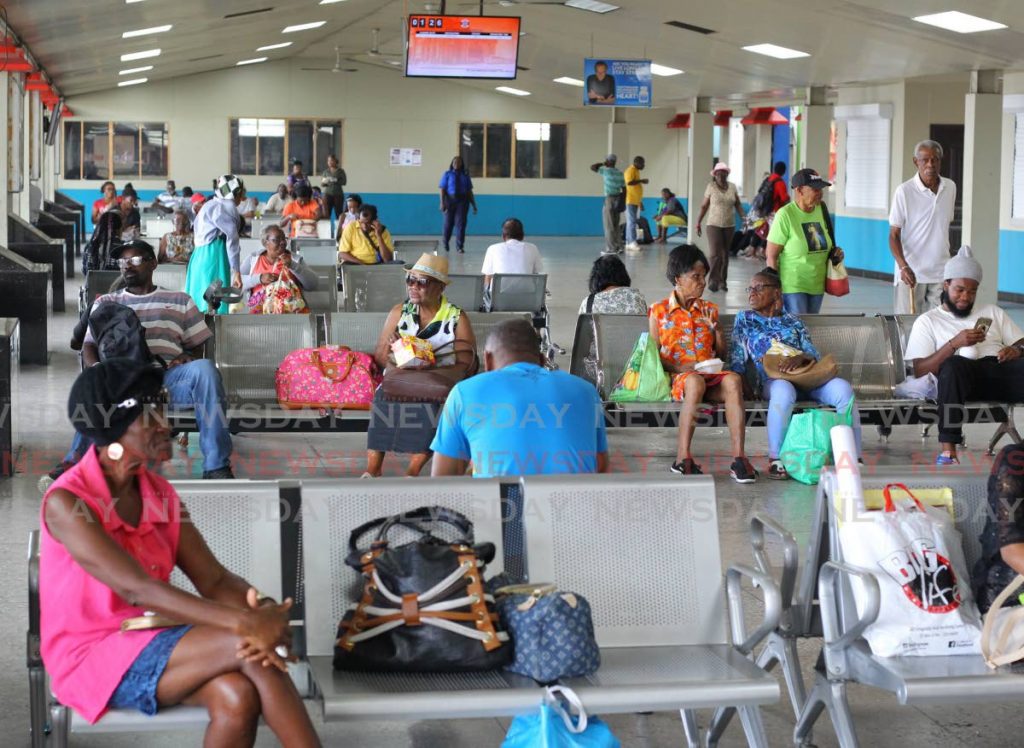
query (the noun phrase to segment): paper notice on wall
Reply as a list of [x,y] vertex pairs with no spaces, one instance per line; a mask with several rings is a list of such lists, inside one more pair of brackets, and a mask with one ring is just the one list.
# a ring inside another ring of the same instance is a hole
[[395,167],[422,166],[422,150],[417,148],[391,147],[390,152],[390,166]]

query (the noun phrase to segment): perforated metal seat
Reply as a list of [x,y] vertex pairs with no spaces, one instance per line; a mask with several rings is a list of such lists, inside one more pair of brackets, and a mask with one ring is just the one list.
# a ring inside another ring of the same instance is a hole
[[328,259],[327,264],[318,264],[307,261],[311,270],[317,274],[317,285],[315,290],[304,290],[303,295],[312,313],[334,312],[338,309],[337,270],[336,265]]
[[309,266],[322,266],[337,265],[337,242],[332,239],[294,238],[292,242],[293,252],[297,252]]
[[232,404],[242,403],[260,405],[277,403],[275,381],[276,369],[287,354],[295,349],[315,347],[317,343],[316,327],[317,319],[315,315],[217,315],[215,319],[216,353],[216,366],[221,375],[228,401]]
[[166,290],[173,291],[184,291],[187,269],[187,265],[164,263],[158,265],[154,271],[152,281],[154,285]]
[[[595,675],[568,681],[588,709],[609,714],[659,710],[681,710],[688,742],[698,744],[694,709],[728,704],[739,707],[749,744],[767,746],[758,706],[779,700],[779,686],[746,655],[778,623],[779,592],[766,576],[745,567],[732,567],[726,585],[721,569],[716,497],[713,478],[693,475],[683,479],[638,479],[635,475],[575,475],[523,477],[527,576],[584,595],[590,603],[603,662]],[[747,636],[739,584],[741,575],[751,575],[764,583],[766,618],[756,632]],[[730,604],[727,618],[724,593],[728,590]],[[731,622],[733,643],[726,626]]]
[[398,239],[394,241],[394,251],[395,259],[400,259],[406,262],[415,262],[422,253],[438,254],[439,240],[435,239]]
[[[337,625],[349,605],[361,592],[361,575],[344,563],[350,529],[377,517],[408,511],[421,506],[442,505],[463,513],[473,521],[476,540],[496,543],[496,559],[487,569],[488,576],[500,573],[503,565],[500,483],[492,480],[434,479],[410,491],[405,479],[302,481],[303,546],[320,552],[304,554],[307,651],[314,680],[322,701],[325,721],[371,719],[432,719],[510,715],[536,709],[542,693],[532,681],[499,671],[461,674],[393,674],[334,671],[332,664]],[[398,527],[392,541],[399,545],[414,537]],[[446,538],[450,529],[442,526],[438,534]]]
[[445,289],[444,293],[449,302],[467,312],[476,312],[482,310],[484,303],[484,275],[452,274],[449,277],[450,283]]
[[[234,480],[230,481],[176,481],[173,485],[213,553],[224,566],[275,599],[281,599],[283,590],[281,521],[294,519],[283,516],[280,486],[298,485],[273,481]],[[157,715],[148,716],[134,710],[110,710],[100,720],[91,725],[70,709],[53,699],[50,704],[52,743],[59,748],[67,747],[70,733],[126,733],[204,729],[209,720],[205,708],[183,705],[161,709]],[[40,661],[33,667],[30,659],[30,693],[33,747],[41,748],[45,743],[44,725],[47,696],[45,672]],[[195,594],[195,588],[179,569],[174,569],[170,581],[175,586]],[[30,572],[30,608],[38,612],[38,575]],[[304,663],[293,668],[293,678],[300,684],[309,682],[308,669]],[[30,571],[38,568],[38,533],[30,543]],[[30,625],[30,642],[39,617],[35,612]]]
[[394,264],[362,265],[343,263],[341,267],[343,280],[344,300],[342,312],[388,312],[396,304],[403,302],[407,297],[405,282],[405,271],[402,265]]

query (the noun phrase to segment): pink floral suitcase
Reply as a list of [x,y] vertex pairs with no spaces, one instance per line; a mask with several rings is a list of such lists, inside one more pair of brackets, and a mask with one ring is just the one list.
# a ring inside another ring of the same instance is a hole
[[370,355],[352,350],[343,346],[326,346],[318,348],[296,350],[286,356],[276,371],[276,390],[279,403],[285,409],[317,408],[322,409],[369,409],[376,389],[381,380],[376,364]]

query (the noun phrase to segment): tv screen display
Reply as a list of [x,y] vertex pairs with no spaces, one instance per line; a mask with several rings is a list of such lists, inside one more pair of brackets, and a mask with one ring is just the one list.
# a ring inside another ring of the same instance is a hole
[[414,15],[409,18],[406,64],[406,76],[413,77],[478,78],[483,79],[516,79],[520,23],[520,17],[458,16]]

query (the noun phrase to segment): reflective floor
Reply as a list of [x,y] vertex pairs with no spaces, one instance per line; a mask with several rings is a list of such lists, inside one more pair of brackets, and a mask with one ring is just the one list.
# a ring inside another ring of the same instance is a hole
[[[0,626],[7,644],[0,652],[0,745],[28,746],[28,698],[22,646],[26,623],[25,550],[28,531],[38,526],[39,495],[35,482],[65,453],[72,433],[66,421],[66,395],[78,368],[77,356],[66,346],[76,319],[73,311],[51,317],[49,331],[50,365],[22,368],[15,408],[19,431],[16,478],[0,480],[0,569]],[[916,708],[899,707],[891,696],[854,687],[849,698],[863,746],[1018,746],[1024,725],[1016,705]],[[737,485],[728,478],[729,451],[726,430],[704,428],[697,431],[694,448],[696,459],[717,476],[723,561],[749,560],[746,530],[752,512],[765,511],[793,530],[805,544],[815,490],[791,481]],[[240,477],[357,476],[363,471],[365,439],[362,435],[243,435],[235,437],[235,471]],[[473,720],[321,726],[326,745],[367,748],[413,746],[482,748],[501,745],[507,720]],[[586,294],[589,269],[603,242],[595,238],[526,238],[539,244],[548,274],[553,338],[568,349],[572,343],[577,308]],[[612,430],[609,440],[614,471],[663,474],[675,455],[675,431],[665,429]],[[866,465],[931,465],[936,449],[934,438],[923,440],[917,427],[897,427],[888,443],[881,442],[872,428],[865,429],[864,442]],[[608,720],[624,746],[678,746],[684,741],[678,715],[665,713],[642,717],[613,717]],[[852,278],[852,294],[841,299],[826,297],[823,312],[874,314],[891,310],[893,289],[885,282]],[[624,260],[635,282],[651,303],[665,297],[670,289],[663,271],[668,248],[656,245]],[[199,734],[77,737],[73,744],[98,747],[199,745]],[[742,259],[731,261],[728,292],[707,295],[727,313],[746,308],[745,287],[760,264]],[[985,480],[990,462],[984,451],[993,427],[978,426],[967,429],[968,448],[963,454],[963,467]],[[794,717],[785,701],[763,711],[772,746],[790,744]],[[451,272],[479,272],[485,247],[498,238],[470,237],[465,255],[451,254]],[[187,451],[179,450],[164,472],[169,477],[200,476],[202,465],[195,434]],[[763,470],[766,442],[763,428],[748,431],[747,450],[758,468]],[[813,736],[817,746],[836,745],[826,716]],[[731,725],[721,745],[744,745],[739,724]],[[68,310],[75,310],[80,277],[68,284]],[[807,683],[817,649],[802,648]],[[388,458],[386,474],[399,474],[403,467],[398,458]],[[275,745],[271,732],[262,729],[258,745]],[[1024,325],[1024,307],[1010,308],[1018,324]],[[657,595],[656,585],[672,580],[653,580],[652,601]],[[701,726],[705,726],[710,713],[700,713]],[[559,360],[568,369],[569,355]]]

